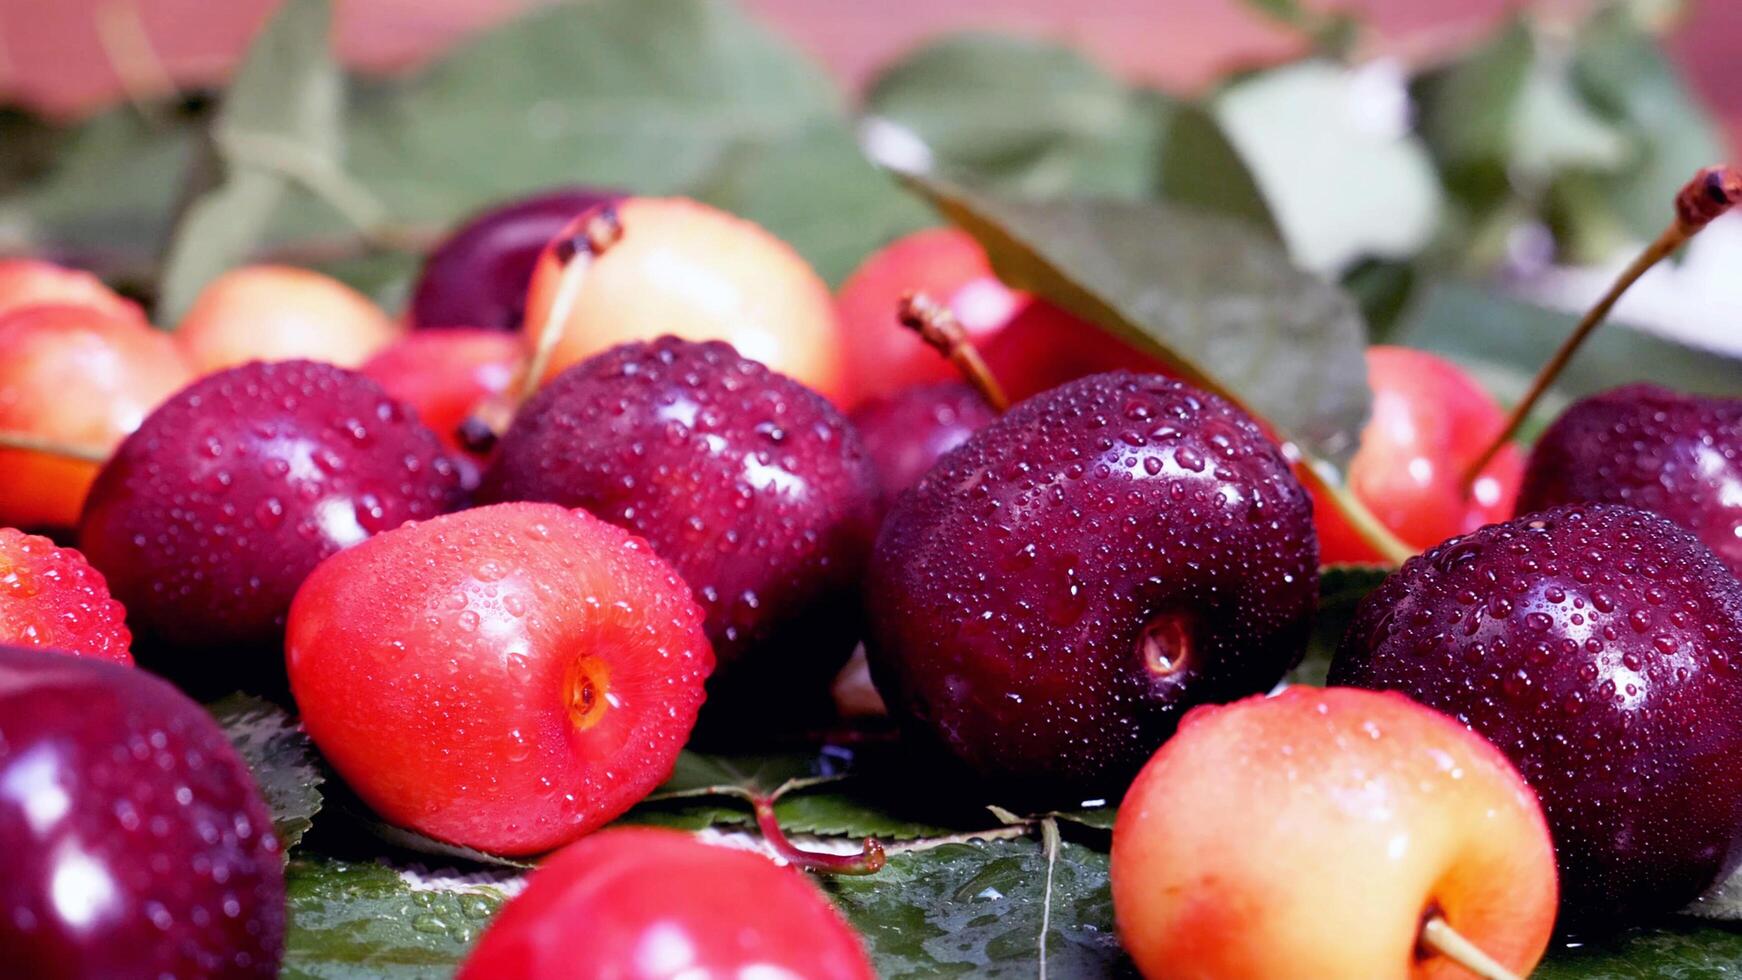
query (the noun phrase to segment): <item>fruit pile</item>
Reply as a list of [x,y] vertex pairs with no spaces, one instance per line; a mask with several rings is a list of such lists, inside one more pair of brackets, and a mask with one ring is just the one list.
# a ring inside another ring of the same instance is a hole
[[[1268,419],[1160,347],[1137,347],[1053,299],[1007,286],[974,236],[948,227],[905,236],[868,258],[837,294],[787,245],[757,225],[694,201],[569,187],[486,210],[431,251],[401,320],[325,274],[283,266],[245,266],[212,281],[168,333],[89,274],[29,258],[0,263],[0,810],[0,953],[25,976],[273,976],[286,946],[285,843],[245,762],[198,701],[241,688],[292,706],[323,760],[374,819],[430,844],[539,864],[461,968],[462,977],[874,976],[860,939],[798,869],[876,877],[889,855],[879,841],[840,855],[788,840],[772,786],[748,795],[760,830],[728,847],[666,829],[608,827],[666,783],[686,746],[750,753],[817,739],[898,739],[914,779],[965,788],[1036,813],[1119,800],[1110,867],[1119,943],[1146,977],[1523,976],[1557,931],[1607,929],[1675,912],[1730,876],[1742,853],[1742,403],[1634,385],[1575,402],[1527,453],[1510,441],[1536,394],[1508,413],[1458,365],[1404,346],[1366,350],[1372,412],[1343,481],[1329,479]],[[1357,608],[1322,688],[1283,685],[1310,641],[1324,566],[1405,559]],[[1670,230],[1683,241],[1742,195],[1734,170],[1697,176]]]

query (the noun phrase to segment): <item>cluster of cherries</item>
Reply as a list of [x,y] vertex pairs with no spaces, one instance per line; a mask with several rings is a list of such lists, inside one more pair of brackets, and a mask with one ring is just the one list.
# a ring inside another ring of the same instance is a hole
[[[140,663],[193,692],[288,691],[324,758],[387,821],[503,856],[554,852],[479,944],[463,976],[873,975],[858,940],[796,871],[666,831],[601,829],[660,784],[691,736],[733,746],[827,715],[830,682],[862,638],[878,693],[912,738],[970,777],[1043,804],[1124,795],[1114,839],[1114,895],[1122,940],[1146,975],[1394,975],[1475,965],[1499,977],[1534,966],[1558,921],[1575,929],[1667,912],[1693,899],[1742,859],[1742,515],[1742,404],[1635,386],[1575,403],[1524,460],[1495,401],[1454,364],[1401,347],[1368,352],[1375,411],[1347,480],[1380,536],[1317,499],[1262,422],[1052,304],[1005,287],[974,240],[952,229],[917,233],[874,254],[835,296],[790,248],[754,225],[690,201],[561,190],[482,214],[430,254],[402,325],[338,282],[304,270],[249,266],[215,281],[171,333],[86,274],[31,260],[0,263],[0,522],[74,541],[0,530],[0,830],[18,866],[0,881],[0,954],[34,976],[273,974],[283,951],[285,880],[268,813],[244,766],[197,704]],[[1331,670],[1336,687],[1265,697],[1304,654],[1324,563],[1380,560],[1397,541],[1421,550],[1364,602]]]

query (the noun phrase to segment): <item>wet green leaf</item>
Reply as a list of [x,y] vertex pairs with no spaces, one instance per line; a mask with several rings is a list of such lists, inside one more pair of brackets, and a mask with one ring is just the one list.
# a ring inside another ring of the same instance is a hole
[[236,693],[208,706],[209,711],[222,727],[255,776],[274,818],[274,829],[286,853],[296,846],[312,825],[312,819],[323,807],[321,787],[325,778],[311,741],[290,713],[267,700]]

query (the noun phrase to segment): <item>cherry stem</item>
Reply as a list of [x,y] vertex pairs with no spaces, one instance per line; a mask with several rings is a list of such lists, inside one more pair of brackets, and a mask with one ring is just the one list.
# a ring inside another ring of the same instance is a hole
[[1441,915],[1433,915],[1424,922],[1420,934],[1420,943],[1424,948],[1457,964],[1483,980],[1521,980],[1518,976],[1454,929]]
[[1321,471],[1317,462],[1309,457],[1297,469],[1303,481],[1316,492],[1318,500],[1327,503],[1334,508],[1358,536],[1380,554],[1384,561],[1396,565],[1414,556],[1418,551],[1404,542],[1374,515],[1350,489]]
[[866,838],[859,854],[836,854],[812,851],[800,848],[789,839],[780,825],[775,810],[775,804],[784,791],[792,785],[788,784],[772,793],[753,795],[751,800],[759,830],[767,843],[784,861],[809,871],[840,875],[867,875],[880,871],[887,862],[887,856],[881,843],[874,837]]
[[109,451],[89,445],[61,442],[26,433],[0,429],[0,449],[29,452],[83,462],[102,464],[107,462],[111,455]]
[[949,359],[994,411],[1001,413],[1009,408],[1010,402],[995,376],[950,310],[923,292],[911,292],[902,296],[896,317],[905,326],[918,333],[927,344]]
[[1501,448],[1514,436],[1528,415],[1589,335],[1603,322],[1619,299],[1638,279],[1742,199],[1742,170],[1732,166],[1716,166],[1703,169],[1677,194],[1674,219],[1670,225],[1624,269],[1601,298],[1596,302],[1537,374],[1526,394],[1514,407],[1501,432],[1463,473],[1463,485],[1467,492]]
[[531,397],[540,385],[572,313],[590,265],[622,237],[623,229],[616,209],[610,205],[603,205],[592,212],[574,235],[554,241],[549,247],[562,267],[556,294],[537,332],[533,351],[519,385],[519,401]]

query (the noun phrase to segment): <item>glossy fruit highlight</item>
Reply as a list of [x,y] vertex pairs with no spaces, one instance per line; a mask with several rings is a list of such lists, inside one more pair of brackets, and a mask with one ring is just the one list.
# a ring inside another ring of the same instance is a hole
[[[688,199],[629,198],[615,204],[622,229],[621,240],[592,264],[545,376],[549,380],[568,366],[624,342],[674,335],[697,341],[722,340],[742,354],[837,400],[845,396],[846,375],[839,329],[828,288],[803,259],[787,245],[753,223]],[[539,330],[550,311],[562,272],[561,247],[580,227],[584,217],[559,234],[540,259],[528,293],[526,331]]]
[[462,501],[458,474],[438,439],[374,382],[354,372],[311,361],[249,364],[207,377],[169,399],[123,443],[94,485],[80,527],[79,546],[127,608],[131,625],[154,667],[200,687],[222,680],[276,680],[286,612],[299,584],[322,559],[375,533],[452,510]]
[[132,666],[131,634],[126,625],[124,607],[111,596],[103,577],[74,549],[57,547],[50,539],[0,527],[0,644],[20,647],[43,648]]
[[[31,305],[0,316],[0,430],[99,454],[111,452],[159,403],[192,380],[192,371],[167,335],[154,330],[133,312],[123,315],[91,305]],[[93,461],[46,453],[0,448],[0,523],[25,528],[69,528],[75,523],[99,465]]]
[[677,977],[802,978],[809,980],[876,980],[858,938],[814,885],[798,871],[776,865],[759,854],[704,843],[686,834],[668,830],[628,828],[608,830],[571,846],[538,868],[524,892],[506,905],[459,972],[459,980],[664,980]]
[[898,498],[880,532],[867,580],[868,649],[873,676],[891,711],[981,774],[1046,795],[1116,793],[1169,734],[1186,708],[1270,689],[1301,656],[1316,599],[1318,557],[1309,497],[1253,420],[1221,399],[1167,378],[1115,372],[1083,379],[1024,402],[944,457],[913,491]]
[[145,671],[37,650],[0,648],[0,846],[7,855],[6,873],[0,876],[0,956],[9,975],[47,980],[98,977],[276,977],[282,954],[286,919],[283,857],[272,829],[272,818],[250,772],[216,723],[198,704]]
[[500,854],[536,854],[568,843],[619,816],[666,778],[694,723],[713,661],[689,587],[642,540],[588,515],[550,504],[516,503],[474,509],[389,531],[327,560],[308,577],[292,607],[285,651],[291,687],[309,734],[349,785],[386,820],[443,840]]
[[1527,975],[1546,951],[1557,911],[1554,851],[1536,796],[1497,749],[1456,722],[1403,697],[1350,689],[1291,687],[1278,695],[1195,709],[1143,770],[1121,804],[1113,838],[1112,887],[1120,939],[1146,977],[1277,978],[1281,977],[1466,978],[1473,974],[1423,945],[1423,923],[1436,917],[1518,976]]
[[175,339],[199,373],[210,373],[254,361],[314,360],[355,369],[399,337],[402,329],[366,297],[337,280],[315,271],[286,266],[256,265],[232,270],[206,286],[175,330]]
[[1362,602],[1331,668],[1332,683],[1400,691],[1473,727],[1505,752],[1542,799],[1557,846],[1566,922],[1578,925],[1633,920],[1676,911],[1742,861],[1742,772],[1730,762],[1742,751],[1742,585],[1697,539],[1662,517],[1625,507],[1590,503],[1544,511],[1455,538],[1408,562]]

